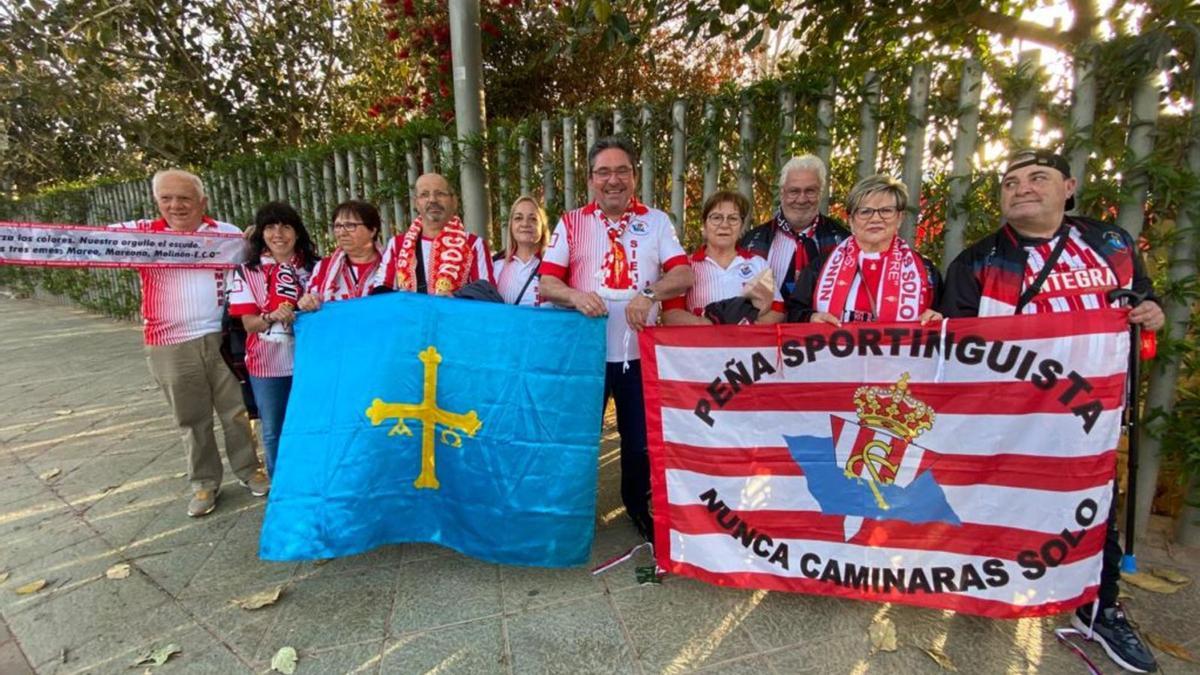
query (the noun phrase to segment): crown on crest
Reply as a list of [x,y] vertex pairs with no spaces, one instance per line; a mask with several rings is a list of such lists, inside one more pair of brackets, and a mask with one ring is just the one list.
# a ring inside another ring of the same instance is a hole
[[859,419],[864,425],[885,429],[906,440],[911,440],[932,427],[935,419],[935,412],[930,406],[912,397],[908,392],[908,382],[910,375],[906,371],[892,387],[870,385],[859,387],[854,393],[854,401]]

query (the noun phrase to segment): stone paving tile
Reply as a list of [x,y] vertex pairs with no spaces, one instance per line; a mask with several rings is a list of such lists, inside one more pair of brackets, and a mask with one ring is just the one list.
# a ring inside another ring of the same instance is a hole
[[692,579],[669,578],[661,585],[642,586],[614,593],[611,598],[630,636],[638,658],[649,672],[691,670],[716,662],[750,655],[758,651],[749,634],[742,625],[746,616],[753,611],[766,592],[760,592],[712,588]]
[[617,616],[605,596],[582,599],[576,602],[534,609],[506,618],[513,672],[518,674],[531,673],[597,674],[637,672],[630,647],[624,637]]
[[[364,642],[344,645],[316,651],[298,650],[298,659],[297,673],[304,675],[337,675],[345,673],[372,673],[377,672],[384,643],[381,639]],[[386,672],[407,672],[399,669]]]
[[437,559],[437,564],[415,562],[402,565],[395,572],[394,608],[391,613],[389,627],[393,635],[409,631],[426,629],[499,614],[501,609],[499,566],[474,560],[456,554]]
[[[264,641],[271,629],[285,612],[291,591],[286,591],[277,604],[252,611],[244,610],[234,602],[238,599],[268,588],[262,587],[249,587],[241,591],[230,594],[219,594],[186,598],[179,600],[180,606],[199,624],[219,639],[228,649],[248,662],[253,662],[261,647],[266,651],[270,645],[264,647]],[[307,620],[311,622],[323,620],[323,612]],[[298,650],[306,645],[296,644]]]
[[261,499],[255,506],[241,511],[236,522],[224,535],[211,554],[198,568],[195,575],[178,594],[183,597],[229,591],[252,586],[263,586],[288,580],[297,568],[299,563],[270,563],[258,561],[258,537],[261,524]]
[[382,639],[385,634],[395,580],[396,571],[388,568],[377,568],[363,571],[353,577],[329,577],[309,579],[290,587],[275,607],[258,611],[280,612],[271,628],[256,653],[257,660],[269,659],[273,650],[286,645],[313,650],[376,637]]
[[501,673],[506,671],[502,624],[499,618],[493,617],[434,630],[406,634],[385,641],[379,668],[380,673]]

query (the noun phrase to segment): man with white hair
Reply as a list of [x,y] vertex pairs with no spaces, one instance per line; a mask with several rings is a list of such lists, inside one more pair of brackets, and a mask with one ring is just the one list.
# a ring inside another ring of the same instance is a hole
[[821,159],[810,153],[790,159],[782,168],[779,181],[779,209],[772,219],[748,231],[740,240],[740,247],[766,258],[783,297],[790,297],[797,274],[811,262],[829,253],[850,234],[843,224],[819,211],[819,202],[827,181],[827,170]]
[[[187,455],[192,496],[186,513],[194,518],[214,511],[223,469],[213,429],[214,409],[221,420],[227,458],[234,473],[254,496],[266,496],[271,486],[256,453],[239,383],[220,354],[222,322],[230,279],[230,270],[141,268],[140,272],[145,349],[151,374],[164,393],[182,437]],[[238,227],[205,216],[207,203],[202,182],[196,175],[180,170],[159,171],[153,178],[153,194],[162,218],[124,222],[110,227],[152,231],[240,233]]]

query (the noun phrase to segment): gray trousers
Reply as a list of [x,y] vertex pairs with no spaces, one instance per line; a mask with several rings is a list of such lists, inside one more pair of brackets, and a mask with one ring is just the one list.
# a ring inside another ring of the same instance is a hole
[[221,336],[217,332],[178,344],[146,347],[147,360],[151,374],[165,395],[181,434],[189,465],[189,479],[193,490],[205,489],[214,490],[221,484],[223,468],[214,433],[213,415],[214,409],[221,420],[226,454],[233,474],[246,481],[261,467],[252,438],[252,434],[239,383],[220,355]]

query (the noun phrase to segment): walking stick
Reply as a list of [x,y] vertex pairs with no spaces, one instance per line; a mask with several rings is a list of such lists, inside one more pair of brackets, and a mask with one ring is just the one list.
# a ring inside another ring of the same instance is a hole
[[[1137,563],[1134,551],[1137,493],[1137,475],[1138,471],[1140,411],[1139,398],[1141,326],[1135,323],[1130,323],[1130,342],[1127,388],[1127,403],[1125,414],[1128,437],[1128,480],[1125,543],[1121,564],[1121,572],[1132,573],[1137,572]],[[1107,294],[1110,302],[1125,300],[1129,307],[1135,307],[1145,299],[1146,295],[1127,289],[1116,289]]]

